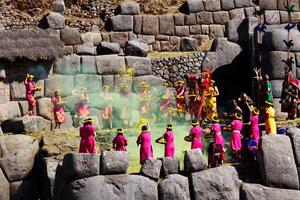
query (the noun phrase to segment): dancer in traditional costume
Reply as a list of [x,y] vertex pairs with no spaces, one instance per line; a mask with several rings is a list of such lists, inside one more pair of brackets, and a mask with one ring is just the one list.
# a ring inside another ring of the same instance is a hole
[[272,84],[269,80],[269,76],[266,74],[264,78],[264,81],[262,85],[262,91],[264,99],[264,101],[273,102],[273,91],[272,93],[273,89]]
[[171,104],[170,102],[170,98],[171,92],[169,86],[169,84],[165,82],[164,85],[165,86],[165,90],[163,96],[160,98],[162,98],[160,106],[160,112],[161,116],[168,112],[168,108],[169,109]]
[[198,119],[198,115],[200,107],[201,102],[201,98],[199,93],[198,78],[197,76],[193,75],[191,77],[190,75],[188,82],[189,90],[188,94],[189,100],[189,107],[188,105],[189,112],[191,116],[191,118]]
[[257,145],[258,143],[260,138],[259,121],[259,111],[258,109],[254,107],[252,110],[252,113],[250,119],[250,138],[254,140],[256,143]]
[[233,156],[233,160],[237,160],[240,159],[240,155],[242,147],[242,141],[241,143],[242,137],[241,131],[243,127],[242,116],[240,113],[236,113],[234,117],[235,117],[233,121],[231,123],[231,138],[230,145]]
[[138,95],[139,95],[141,103],[140,110],[141,117],[142,116],[149,116],[150,108],[150,99],[149,88],[149,84],[145,82],[142,82],[140,85],[140,91]]
[[199,122],[196,120],[192,120],[192,127],[190,131],[190,134],[187,136],[185,138],[186,141],[190,141],[191,143],[191,149],[200,149],[204,154],[204,148],[201,137],[202,135],[202,129],[199,125]]
[[26,99],[28,103],[28,115],[35,115],[36,106],[35,93],[37,91],[41,91],[41,87],[36,87],[36,85],[34,81],[33,82],[34,75],[27,74],[27,76],[24,82],[26,91]]
[[265,103],[266,105],[266,109],[265,114],[266,112],[265,126],[266,134],[277,134],[277,128],[275,120],[275,110],[273,106],[273,102],[270,102],[266,101]]
[[88,105],[89,97],[86,91],[87,89],[85,87],[81,87],[80,89],[80,93],[79,93],[75,90],[72,91],[73,95],[78,97],[78,101],[76,105],[76,109],[77,117],[81,118],[82,117],[87,117],[89,114],[89,107]]
[[181,114],[182,113],[184,114],[186,111],[186,104],[185,93],[187,90],[186,86],[183,84],[185,83],[184,80],[179,80],[178,82],[177,80],[178,86],[176,88],[176,103],[177,113]]
[[172,130],[173,128],[172,124],[168,124],[166,127],[166,132],[160,137],[156,139],[156,143],[163,144],[165,144],[165,152],[164,156],[167,157],[174,157],[175,146],[174,145],[174,134]]
[[149,131],[147,126],[143,126],[141,130],[143,130],[142,131],[138,137],[137,141],[137,145],[140,145],[140,164],[143,165],[147,158],[153,158],[153,151],[151,143],[151,135],[150,131]]
[[282,112],[287,112],[288,114],[288,119],[295,119],[295,118],[297,115],[299,100],[299,95],[298,80],[294,78],[292,74],[291,74],[287,76],[283,83],[282,93],[281,98],[282,108]]
[[127,144],[127,140],[123,134],[123,130],[122,129],[118,129],[117,132],[117,136],[113,139],[112,143],[113,141],[113,148],[117,151],[127,151],[126,148]]
[[205,112],[205,116],[204,118],[211,120],[212,120],[213,117],[217,116],[217,97],[219,94],[219,92],[217,86],[214,85],[215,81],[213,80],[211,80],[211,84],[206,94],[206,98],[205,103],[203,109],[203,115]]
[[109,87],[108,85],[104,85],[103,88],[103,92],[101,94],[102,99],[104,103],[103,102],[102,113],[102,117],[104,121],[109,123],[109,128],[112,129],[112,122],[113,116],[112,101],[113,99],[111,94],[109,92]]
[[200,74],[204,77],[201,80],[200,85],[199,83],[200,104],[198,112],[198,118],[203,119],[203,113],[202,115],[204,105],[205,105],[207,95],[209,88],[211,85],[211,75],[210,71],[207,71],[205,70]]
[[122,84],[120,88],[120,95],[121,99],[123,99],[124,104],[121,109],[120,116],[121,121],[122,119],[123,125],[128,127],[131,126],[132,120],[132,109],[130,109],[130,105],[129,105],[132,94],[130,90],[129,91],[129,86],[125,84]]
[[61,95],[61,91],[60,90],[56,90],[53,97],[51,99],[52,102],[54,107],[53,108],[55,123],[55,129],[58,128],[60,129],[61,124],[65,122],[66,120],[64,111],[64,107],[65,103]]
[[94,138],[96,134],[96,128],[92,124],[94,121],[90,118],[87,119],[83,121],[83,125],[84,126],[80,127],[80,134],[81,140],[80,144],[79,153],[90,153],[95,154],[96,152],[96,145],[95,138]]
[[221,165],[222,164],[224,164],[222,163],[226,160],[225,153],[225,149],[224,138],[222,134],[222,131],[221,126],[219,122],[219,118],[216,116],[215,115],[212,119],[213,124],[212,125],[211,130],[214,140],[214,142],[216,145],[220,145],[222,147],[222,151],[220,152],[222,161]]

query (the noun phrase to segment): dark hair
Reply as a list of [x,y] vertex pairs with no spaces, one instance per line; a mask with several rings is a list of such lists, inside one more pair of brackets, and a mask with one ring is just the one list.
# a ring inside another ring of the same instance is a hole
[[117,129],[117,131],[122,131],[122,129]]
[[148,128],[145,124],[144,126],[142,126],[141,130],[144,131],[148,130]]

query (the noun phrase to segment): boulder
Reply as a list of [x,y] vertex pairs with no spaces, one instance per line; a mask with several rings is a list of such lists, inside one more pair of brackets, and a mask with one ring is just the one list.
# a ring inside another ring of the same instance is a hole
[[125,56],[126,65],[133,68],[134,70],[134,74],[135,76],[148,75],[152,75],[152,68],[151,59],[147,58],[140,57],[128,56],[126,58]]
[[18,181],[12,182],[10,184],[10,200],[16,200],[25,199],[32,200],[39,199],[39,192],[37,188],[39,187],[39,183],[38,183],[37,179],[33,178],[31,179],[26,179]]
[[72,95],[72,93],[74,86],[74,76],[60,75],[56,74],[45,80],[45,96],[50,97],[54,95],[54,91],[58,89],[59,89],[63,92],[61,92],[62,96],[67,96]]
[[188,178],[181,175],[175,174],[171,174],[173,175],[168,175],[163,181],[159,183],[158,188],[159,199],[162,200],[171,200],[169,199],[176,200],[190,200],[190,196],[189,183]]
[[140,172],[143,175],[152,179],[157,180],[159,179],[161,167],[162,166],[162,162],[160,160],[151,158],[147,158],[143,165],[142,166]]
[[76,55],[77,54],[73,54],[71,55],[67,55],[62,58],[60,58],[55,62],[54,67],[54,73],[59,74],[68,75],[72,75],[79,74],[80,72],[80,56]]
[[173,15],[162,15],[160,16],[159,17],[159,33],[162,34],[169,35],[173,35],[174,33],[174,20]]
[[43,161],[43,195],[44,199],[53,199],[53,192],[55,180],[55,177],[56,169],[58,165],[58,161],[54,159],[50,158],[44,158]]
[[17,117],[11,120],[8,120],[1,124],[1,126],[4,132],[21,133],[37,133],[43,131],[50,131],[51,129],[51,121],[49,121],[39,116],[24,116],[22,117]]
[[204,10],[204,8],[203,1],[201,0],[187,0],[186,3],[186,10],[183,12],[190,13],[197,13]]
[[10,187],[9,183],[3,173],[0,167],[0,199],[3,200],[10,200],[10,190],[9,185]]
[[[26,89],[24,83],[22,82],[12,81],[14,82],[10,83],[10,89],[11,99],[14,100],[25,100],[26,98]],[[36,86],[41,87],[42,89],[41,91],[37,91],[35,94],[35,97],[38,98],[43,97],[44,95],[44,80],[39,80],[37,81],[36,82]]]
[[76,200],[99,199],[107,200],[114,199],[130,199],[141,200],[145,199],[150,200],[158,200],[157,192],[157,186],[155,182],[148,179],[144,177],[135,175],[113,175],[109,176],[96,176],[88,178],[77,180],[65,186],[64,190],[63,190],[61,199],[78,199]]
[[19,110],[18,102],[16,101],[12,101],[4,104],[0,104],[0,122],[3,122],[7,120],[11,120],[17,117],[20,117],[21,115],[20,108]]
[[203,155],[200,149],[193,149],[195,150],[190,150],[186,151],[184,158],[184,171],[187,173],[191,173],[204,170],[206,169],[208,164]]
[[49,13],[43,18],[42,22],[46,23],[45,24],[45,28],[61,29],[65,28],[65,20],[64,16],[58,13],[55,12],[51,12]]
[[129,35],[128,32],[111,32],[109,33],[110,37],[110,42],[114,43],[118,43],[122,48],[124,48],[126,43],[129,39]]
[[252,0],[235,0],[235,6],[239,8],[250,7],[252,6]]
[[99,175],[100,171],[100,155],[98,154],[93,154],[73,153],[69,153],[64,156],[62,168],[63,172],[63,178],[66,183],[72,182],[72,181],[84,178],[86,178]]
[[67,27],[61,30],[61,39],[64,43],[66,45],[74,45],[81,44],[81,39],[80,34],[77,28],[71,28]]
[[241,34],[245,35],[245,32],[240,31],[242,25],[244,24],[245,20],[243,19],[233,19],[228,22],[225,27],[227,34],[228,40],[232,42],[238,43],[240,40],[240,38]]
[[104,151],[101,155],[101,165],[100,170],[101,168],[101,174],[104,175],[121,174],[125,174],[129,165],[128,158],[128,152],[124,151]]
[[121,15],[139,15],[140,13],[140,7],[138,3],[130,2],[132,3],[124,3],[120,4],[118,10]]
[[101,34],[100,32],[88,32],[81,34],[81,40],[83,44],[87,43],[91,43],[95,46],[96,46],[100,43],[102,39]]
[[178,174],[180,169],[180,166],[179,159],[175,157],[174,158],[170,157],[162,157],[164,158],[160,158],[158,159],[162,161],[161,174],[161,176],[164,177],[171,174]]
[[177,36],[186,37],[184,36],[189,36],[189,26],[175,26],[175,35]]
[[21,116],[27,115],[28,114],[28,110],[29,106],[27,101],[18,101],[19,106],[21,114]]
[[231,10],[235,8],[235,5],[234,1],[236,0],[221,0],[221,4],[222,10],[227,10],[225,11]]
[[84,87],[87,89],[87,93],[98,93],[102,91],[102,76],[98,75],[83,74],[79,74],[75,76],[75,88],[78,90],[80,90],[80,87]]
[[60,12],[60,13],[64,12],[66,8],[65,5],[64,0],[57,0],[52,3],[52,8],[54,12]]
[[126,68],[125,65],[125,61],[124,57],[121,57],[117,55],[104,55],[102,56],[96,56],[96,64],[98,73],[102,75],[109,75],[118,74],[124,72],[125,72]]
[[297,167],[300,168],[300,129],[295,127],[290,127],[288,130],[288,136],[290,137],[292,144],[294,152],[294,155]]
[[75,45],[74,47],[76,54],[81,55],[95,55],[95,49],[93,45],[93,43],[85,43],[83,44]]
[[218,199],[227,200],[239,200],[239,192],[240,186],[238,174],[234,167],[230,166],[222,167],[213,168],[206,170],[200,172],[192,173],[190,179],[191,187],[190,185],[191,191],[191,196],[198,200],[204,200],[208,199],[213,200],[220,200]]
[[97,74],[96,61],[95,56],[81,56],[81,72],[84,74]]
[[[287,40],[288,34],[287,36],[287,31],[283,29],[275,29],[268,32],[265,34],[264,39],[265,40],[269,50],[272,51],[286,51],[287,49],[287,48],[284,42],[282,41]],[[293,45],[290,49],[292,52],[296,51],[300,51],[300,34],[298,30],[294,29],[293,28],[290,32],[290,39],[293,40],[294,46]]]
[[206,11],[217,11],[221,10],[221,4],[220,0],[212,0],[208,1],[203,1],[204,7]]
[[299,179],[291,142],[288,136],[282,135],[273,134],[271,135],[267,135],[262,137],[259,145],[257,154],[258,160],[259,169],[265,185],[271,187],[275,187],[287,189],[299,189]]
[[113,31],[133,31],[133,16],[127,15],[116,15],[111,18],[112,23],[112,27]]
[[49,120],[53,120],[54,119],[53,106],[54,108],[52,101],[51,103],[51,98],[41,98],[43,99],[38,99],[37,102],[37,111],[38,115],[39,115]]
[[243,183],[241,189],[240,194],[241,192],[241,200],[258,200],[256,199],[265,200],[270,200],[268,199],[277,200],[292,200],[290,199],[296,200],[300,200],[300,191],[294,190],[280,189],[267,187],[257,184],[253,184]]
[[199,46],[198,41],[197,39],[187,37],[183,37],[181,40],[180,46],[180,50],[183,51],[196,51],[198,47]]
[[51,199],[56,200],[61,200],[62,191],[65,184],[64,179],[64,173],[62,161],[60,161],[57,166],[55,174],[54,184],[53,191],[53,198]]
[[130,56],[135,56],[146,57],[148,53],[149,49],[147,43],[146,44],[143,40],[137,39],[135,40],[133,40],[126,42],[125,47],[125,55]]
[[33,169],[34,161],[35,161],[35,157],[39,149],[38,140],[32,137],[24,135],[9,135],[5,136],[0,136],[0,154],[2,155],[0,159],[0,165],[2,170],[9,182],[11,182],[23,179],[27,177]]
[[205,24],[213,24],[213,16],[212,12],[202,11],[204,12],[201,12],[197,13],[197,23],[202,25]]
[[119,54],[121,50],[121,48],[119,44],[117,43],[101,42],[97,47],[97,54],[100,55],[115,54]]
[[150,85],[150,88],[161,87],[162,84],[165,80],[156,76],[152,75],[148,75],[146,76],[142,76],[134,77],[133,80],[133,87],[135,91],[138,91],[139,87],[141,83],[141,82],[145,81],[146,82]]
[[144,15],[142,21],[142,34],[149,35],[155,35],[159,34],[159,24],[158,17],[153,15]]

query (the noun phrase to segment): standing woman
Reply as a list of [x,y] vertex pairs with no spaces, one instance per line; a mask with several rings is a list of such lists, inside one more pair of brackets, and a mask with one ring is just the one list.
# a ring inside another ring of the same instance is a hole
[[83,125],[84,126],[80,127],[80,134],[81,140],[80,144],[79,153],[91,153],[95,154],[96,152],[96,145],[95,138],[94,138],[96,134],[96,128],[92,124],[94,121],[90,118],[87,119],[83,121]]
[[36,86],[33,80],[34,76],[34,75],[27,74],[26,78],[24,82],[25,87],[26,91],[26,99],[28,103],[28,113],[30,116],[35,115],[36,104],[35,95],[35,91],[40,91],[41,89],[40,87],[36,87]]
[[140,86],[141,91],[140,91],[139,95],[141,103],[140,110],[141,117],[142,116],[150,116],[150,97],[149,88],[149,84],[145,82],[142,82]]
[[202,153],[204,153],[204,148],[201,137],[202,135],[202,129],[199,125],[199,122],[197,120],[193,120],[192,123],[192,127],[190,131],[190,134],[187,136],[185,138],[186,141],[190,141],[191,143],[191,149],[201,149]]
[[109,123],[109,128],[112,129],[112,125],[113,113],[112,106],[111,104],[113,99],[110,93],[109,92],[109,87],[108,85],[104,85],[103,87],[103,91],[101,95],[104,101],[104,105],[102,109],[102,116],[103,120],[108,121]]
[[61,92],[60,90],[56,90],[53,97],[52,96],[51,100],[54,106],[53,110],[54,114],[55,122],[55,129],[58,128],[60,129],[61,124],[65,122],[65,120],[64,107],[63,107],[65,103],[62,97],[61,96]]
[[186,88],[184,80],[179,80],[177,81],[178,85],[176,88],[176,105],[177,113],[181,114],[181,113],[185,114],[186,110],[186,104],[185,93],[187,90],[187,88]]
[[241,142],[242,136],[241,131],[243,127],[242,116],[243,115],[239,113],[235,113],[234,115],[234,119],[231,123],[231,139],[230,144],[232,153],[235,160],[240,158],[240,153],[242,148],[242,144]]
[[266,117],[265,124],[266,134],[277,134],[277,129],[275,119],[275,110],[273,106],[273,103],[268,101],[265,102],[266,106]]
[[153,151],[151,143],[151,135],[150,131],[149,131],[147,126],[143,126],[141,130],[143,130],[142,131],[138,137],[137,142],[136,140],[137,145],[140,145],[140,164],[143,165],[147,158],[153,158]]
[[127,151],[126,148],[127,144],[127,140],[123,134],[123,130],[122,129],[118,129],[117,132],[117,136],[113,139],[112,143],[113,141],[113,148],[117,151]]
[[89,97],[87,93],[86,94],[86,89],[85,87],[81,87],[80,89],[80,93],[79,93],[75,90],[73,91],[73,95],[78,97],[78,104],[77,102],[76,109],[77,117],[87,117],[89,114],[89,109],[88,105]]
[[173,128],[172,124],[168,124],[166,127],[166,132],[160,137],[156,139],[156,143],[165,144],[165,157],[174,157],[174,149],[175,151],[174,142],[174,134],[172,130]]
[[171,92],[169,88],[169,84],[166,82],[164,83],[165,89],[164,94],[163,94],[161,98],[162,98],[160,106],[160,112],[161,116],[165,115],[168,111],[171,105],[170,98]]
[[255,106],[252,110],[252,113],[250,119],[250,138],[253,139],[256,143],[257,145],[258,143],[260,138],[259,121],[259,111]]

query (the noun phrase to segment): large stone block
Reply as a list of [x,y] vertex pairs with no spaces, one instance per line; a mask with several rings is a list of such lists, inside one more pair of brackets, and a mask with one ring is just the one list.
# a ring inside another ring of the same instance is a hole
[[147,76],[142,76],[134,77],[133,80],[133,89],[134,87],[135,91],[138,91],[139,85],[140,87],[141,82],[147,82],[150,86],[150,88],[159,87],[161,87],[161,85],[165,80],[161,78],[157,77],[153,75],[149,75]]
[[[284,79],[285,75],[285,70],[286,64],[283,62],[282,61],[287,59],[287,52],[279,51],[271,51],[273,52],[269,52],[265,57],[266,60],[264,66],[267,73],[269,74],[271,80],[272,79]],[[296,74],[296,69],[295,64],[292,64],[292,68],[293,74]],[[289,55],[295,60],[294,52]]]
[[202,25],[203,24],[213,24],[214,20],[213,22],[213,16],[212,12],[202,11],[204,12],[201,12],[197,13],[197,23]]
[[93,45],[93,43],[87,43],[83,44],[75,45],[74,47],[76,54],[81,55],[95,55],[95,49]]
[[129,40],[128,32],[111,32],[109,33],[110,37],[110,41],[113,43],[118,43],[122,48],[125,47],[125,43]]
[[190,27],[189,25],[190,33],[191,34],[201,34],[201,26],[199,25],[191,25]]
[[190,150],[185,153],[184,160],[184,171],[187,173],[191,173],[203,170],[207,168],[207,162],[204,157],[200,149],[193,149],[195,150]]
[[155,36],[153,35],[138,35],[138,39],[146,42],[148,45],[156,43],[155,42]]
[[39,149],[38,140],[32,137],[24,135],[8,135],[0,137],[0,151],[1,155],[0,161],[0,165],[5,175],[9,182],[20,180],[26,178],[33,169],[36,154]]
[[236,0],[221,0],[221,4],[222,10],[231,10],[235,8],[235,4],[234,1]]
[[124,3],[120,4],[119,8],[118,9],[119,13],[123,15],[139,15],[140,13],[140,7],[138,3],[130,2],[132,3]]
[[288,136],[282,135],[273,134],[271,135],[267,135],[262,137],[259,146],[258,151],[258,155],[257,153],[258,159],[259,169],[265,185],[271,187],[275,187],[287,189],[294,189],[299,190],[299,179],[291,142]]
[[113,31],[132,31],[133,29],[133,16],[129,15],[116,15],[111,18]]
[[101,174],[104,175],[121,174],[125,174],[129,165],[128,158],[128,152],[124,151],[106,151],[101,154]]
[[190,188],[191,188],[191,196],[198,200],[207,200],[205,199],[218,200],[220,199],[225,200],[239,200],[239,191],[240,185],[238,175],[234,167],[230,166],[220,167],[214,168],[191,174],[191,178],[190,183],[192,184]]
[[159,179],[160,175],[161,168],[162,164],[161,160],[151,158],[147,158],[143,165],[142,166],[140,172],[143,175],[152,179],[157,180]]
[[[11,99],[14,100],[25,100],[26,98],[26,90],[25,86],[23,82],[17,82],[15,81],[11,83],[10,84]],[[40,98],[44,96],[44,80],[38,80],[36,83],[36,87],[41,87],[42,89],[41,91],[37,91],[35,94],[36,99],[37,98]]]
[[45,16],[43,20],[45,21],[45,26],[48,28],[59,29],[63,29],[65,26],[65,20],[64,16],[58,13],[54,12],[51,12],[49,13]]
[[203,1],[201,0],[187,0],[186,3],[186,12],[189,13],[196,13],[204,10],[204,8]]
[[66,8],[65,5],[64,0],[57,0],[52,3],[52,7],[54,12],[60,12],[60,13],[64,12]]
[[252,5],[252,0],[235,0],[235,6],[239,8],[247,7],[251,7]]
[[134,18],[134,23],[133,32],[137,34],[141,34],[142,32],[142,20],[143,22],[142,17],[141,15],[135,15]]
[[183,37],[181,40],[180,46],[180,50],[183,51],[196,51],[199,45],[198,42],[198,40],[193,38],[187,37]]
[[260,8],[265,8],[267,10],[277,10],[277,0],[260,0],[259,3]]
[[65,182],[68,183],[79,179],[86,178],[99,175],[100,171],[100,155],[98,154],[93,154],[73,153],[69,153],[64,156],[62,168],[63,172],[62,174]]
[[159,32],[159,26],[158,17],[153,15],[145,15],[143,16],[142,25],[142,34],[149,35],[157,35]]
[[113,90],[114,86],[114,76],[112,75],[103,75],[102,78],[103,85],[108,85],[111,92]]
[[271,199],[274,200],[300,200],[300,191],[294,190],[281,189],[275,188],[267,187],[257,184],[253,184],[243,183],[241,189],[240,194],[241,192],[241,200],[258,200],[256,199],[265,200]]
[[7,83],[3,81],[0,81],[0,96],[1,96],[0,100],[0,104],[2,104],[6,103],[10,101],[10,85]]
[[221,4],[220,0],[212,0],[208,1],[203,1],[204,7],[206,11],[217,11],[221,10]]
[[54,75],[49,78],[50,79],[45,80],[45,96],[50,97],[54,95],[54,91],[60,88],[62,96],[67,96],[71,95],[74,87],[74,76],[60,75]]
[[67,28],[62,29],[60,33],[61,33],[61,39],[65,44],[66,45],[76,45],[81,43],[81,39],[80,34],[77,28],[71,28],[67,27]]
[[177,26],[183,26],[184,24],[184,16],[186,16],[181,14],[177,14],[175,15],[174,16],[174,24]]
[[[287,40],[288,36],[288,34],[286,30],[282,29],[275,29],[271,31],[266,33],[264,37],[264,39],[269,50],[270,51],[287,51],[287,48],[284,42],[282,41]],[[290,51],[294,52],[295,51],[300,51],[300,34],[298,30],[293,29],[291,30],[290,31],[290,39],[293,40],[294,46],[293,45],[290,49]]]
[[177,174],[171,174],[173,175],[168,175],[163,181],[159,183],[158,188],[159,199],[162,200],[171,200],[169,199],[176,200],[190,200],[190,196],[189,183],[188,178]]
[[224,30],[222,25],[210,25],[209,27],[210,33],[210,37],[213,38],[223,38],[224,36]]
[[189,36],[189,26],[175,26],[175,34],[176,36],[180,36],[184,37]]
[[180,166],[179,159],[175,157],[174,158],[170,157],[164,157],[162,158],[158,158],[162,161],[161,176],[164,177],[171,174],[178,174],[179,170],[180,170]]
[[[285,0],[278,0],[278,10],[286,11],[285,5],[286,7],[287,1]],[[294,10],[297,11],[299,11],[299,0],[289,0],[289,4],[294,6]]]
[[80,90],[80,87],[84,87],[87,89],[87,93],[97,93],[102,91],[102,76],[96,75],[89,75],[83,74],[79,74],[75,76],[75,88],[78,90]]
[[125,46],[125,55],[129,56],[133,56],[146,57],[149,51],[149,49],[148,45],[145,41],[140,39],[135,39],[137,40],[132,40],[127,42]]
[[50,158],[44,158],[43,161],[43,166],[42,170],[43,174],[43,192],[42,194],[44,199],[53,199],[53,193],[55,181],[55,177],[56,171],[58,165],[58,161],[54,159]]
[[103,56],[96,56],[96,62],[98,73],[101,74],[105,75],[110,74],[108,75],[123,73],[121,72],[125,72],[126,68],[125,65],[125,61],[124,57],[121,57],[117,55],[105,55]]
[[96,61],[95,57],[93,56],[81,56],[81,72],[85,74],[97,74]]
[[197,24],[196,14],[194,13],[190,13],[192,14],[186,15],[184,16],[185,20],[185,25],[193,25]]
[[281,98],[282,88],[282,86],[283,80],[272,80],[270,81],[272,85],[272,87],[273,97],[276,98]]
[[20,117],[21,115],[21,114],[18,103],[17,101],[12,101],[4,104],[0,104],[0,122],[3,122],[7,120],[11,120],[17,117]]
[[37,111],[38,115],[39,115],[49,120],[53,120],[54,118],[53,107],[53,103],[51,102],[51,98],[42,98],[37,100]]
[[39,185],[38,181],[36,178],[32,178],[30,179],[26,179],[13,182],[10,183],[10,200],[31,199],[39,199],[39,193],[37,189]]
[[265,10],[265,23],[268,24],[272,25],[275,24],[279,24],[281,23],[280,19],[280,15],[279,11],[275,10],[276,11],[271,11],[267,10],[266,12]]
[[0,199],[3,200],[10,200],[10,192],[9,183],[3,173],[0,167]]
[[219,12],[214,12],[213,15],[214,23],[218,24],[222,24],[223,25],[229,21],[230,21],[229,13],[226,11],[217,11]]
[[121,52],[121,48],[119,44],[117,43],[101,42],[97,47],[97,54],[100,55],[117,54],[119,54]]
[[130,199],[140,200],[144,199],[151,200],[158,200],[158,195],[157,186],[155,182],[148,179],[142,176],[132,175],[112,175],[110,176],[96,176],[84,179],[81,179],[73,182],[68,185],[66,185],[62,193],[61,199],[71,199],[84,200],[91,199],[89,200],[100,199],[106,200],[115,199]]
[[244,22],[244,19],[234,19],[232,20],[231,20],[227,23],[225,28],[226,30],[227,36],[229,41],[238,43],[240,41],[241,35],[242,33],[243,35],[246,33],[239,31]]
[[174,33],[174,20],[173,15],[163,15],[159,17],[159,33],[162,34],[169,35],[173,35]]
[[244,19],[245,17],[245,13],[243,8],[238,8],[240,9],[236,9],[229,11],[230,19]]
[[62,57],[64,58],[59,58],[55,63],[54,68],[54,72],[57,74],[70,75],[74,75],[80,73],[80,56],[79,56],[75,54],[71,54],[73,55],[69,55]]
[[97,32],[88,32],[81,34],[81,40],[83,44],[88,43],[93,43],[94,46],[97,46],[101,41],[102,40],[101,33]]
[[21,114],[21,116],[27,115],[28,114],[28,110],[29,106],[27,101],[18,101],[19,106]]
[[151,59],[147,58],[137,57],[131,56],[127,56],[126,58],[125,56],[126,65],[133,68],[134,70],[134,75],[137,76],[148,75],[152,75],[152,68]]
[[299,173],[300,163],[300,129],[295,127],[292,127],[288,129],[288,136],[290,137],[292,144],[294,152],[294,155],[297,167],[298,167],[298,171]]

